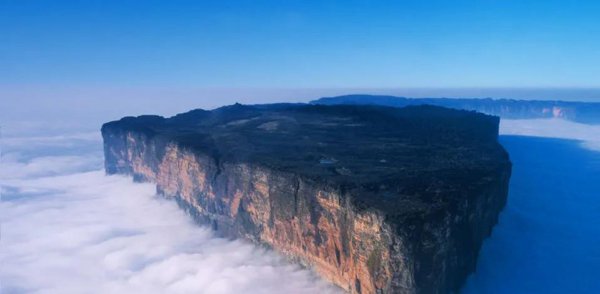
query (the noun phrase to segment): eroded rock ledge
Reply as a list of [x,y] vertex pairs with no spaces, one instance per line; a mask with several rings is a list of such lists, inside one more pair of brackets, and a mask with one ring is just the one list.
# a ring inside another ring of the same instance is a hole
[[201,223],[209,224],[222,235],[243,238],[266,245],[311,268],[324,278],[352,293],[447,293],[458,289],[475,266],[478,253],[484,238],[489,235],[506,200],[511,165],[506,153],[497,141],[499,118],[476,113],[429,106],[398,108],[368,106],[331,106],[288,104],[245,106],[236,104],[211,111],[195,110],[169,118],[154,116],[127,117],[102,126],[107,174],[130,174],[135,180],[155,182],[159,193],[173,198]]

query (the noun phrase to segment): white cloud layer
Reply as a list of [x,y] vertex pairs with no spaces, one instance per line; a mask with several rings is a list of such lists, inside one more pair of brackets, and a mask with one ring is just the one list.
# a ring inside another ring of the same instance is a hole
[[500,134],[505,135],[517,135],[543,137],[570,139],[581,141],[583,147],[591,150],[600,151],[600,125],[590,125],[577,123],[560,119],[541,119],[519,120],[512,120],[502,119],[500,126]]
[[[0,219],[2,226],[2,236],[0,246],[0,281],[1,293],[270,293],[334,293],[340,290],[315,277],[311,272],[290,264],[274,253],[243,241],[233,241],[215,237],[208,228],[196,225],[174,202],[155,196],[154,185],[132,183],[130,178],[119,176],[105,176],[101,168],[101,150],[84,147],[91,140],[100,145],[97,133],[92,139],[87,134],[61,137],[12,138],[4,151],[0,171],[2,183],[2,201],[0,205]],[[46,154],[45,148],[59,148],[50,155]]]
[[[130,178],[118,176],[105,176],[102,170],[101,140],[97,132],[47,136],[39,134],[18,138],[19,130],[3,139],[0,172],[2,199],[0,203],[0,218],[2,233],[0,245],[0,293],[332,293],[340,291],[317,278],[310,272],[288,263],[274,253],[243,241],[231,241],[215,237],[209,229],[195,224],[172,202],[155,196],[153,184],[133,184]],[[580,140],[586,148],[600,150],[600,126],[591,126],[560,120],[502,120],[500,134],[550,137]]]

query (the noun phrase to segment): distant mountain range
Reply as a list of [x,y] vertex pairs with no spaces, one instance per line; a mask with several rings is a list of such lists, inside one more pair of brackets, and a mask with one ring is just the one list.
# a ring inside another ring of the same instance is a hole
[[553,101],[533,100],[524,100],[480,98],[411,98],[391,96],[375,95],[346,95],[342,96],[321,98],[310,102],[312,104],[332,105],[337,104],[366,105],[380,105],[396,107],[403,107],[411,105],[433,105],[457,109],[469,110],[502,117],[508,119],[560,118],[576,122],[590,124],[600,124],[600,103],[586,102]]

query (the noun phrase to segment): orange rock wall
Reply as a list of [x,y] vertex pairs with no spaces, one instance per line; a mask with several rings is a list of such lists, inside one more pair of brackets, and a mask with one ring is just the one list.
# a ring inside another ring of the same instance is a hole
[[106,172],[110,174],[130,174],[135,180],[154,182],[160,194],[173,199],[199,222],[210,225],[223,236],[243,238],[267,246],[312,269],[319,275],[351,293],[447,293],[458,290],[468,275],[474,270],[482,242],[491,232],[505,203],[510,175],[510,164],[493,177],[482,177],[481,182],[473,183],[474,189],[464,195],[456,205],[440,210],[432,209],[396,222],[399,226],[392,228],[379,212],[357,209],[351,202],[350,197],[337,189],[293,174],[246,163],[219,162],[219,157],[202,150],[191,150],[157,137],[149,137],[142,132],[114,129],[103,130]]
[[[123,134],[125,144],[120,148],[107,148],[107,157],[116,158],[116,170],[133,174],[136,180],[156,182],[158,191],[165,196],[174,198],[201,222],[210,224],[219,232],[226,236],[243,238],[266,245],[312,269],[321,276],[351,293],[389,293],[391,288],[392,271],[399,272],[390,262],[392,253],[397,255],[402,246],[393,235],[381,216],[373,212],[358,212],[334,190],[320,187],[289,174],[277,173],[261,167],[244,164],[223,164],[219,167],[213,159],[205,155],[192,152],[172,143],[164,145],[164,152],[150,140],[134,133]],[[410,289],[413,283],[410,271],[405,269],[404,288]],[[157,152],[164,155],[160,158],[156,157]]]

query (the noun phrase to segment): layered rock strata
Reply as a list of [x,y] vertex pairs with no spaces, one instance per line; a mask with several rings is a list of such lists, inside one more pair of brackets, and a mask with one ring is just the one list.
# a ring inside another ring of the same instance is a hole
[[428,106],[401,108],[275,104],[254,106],[233,105],[210,111],[196,110],[169,118],[154,116],[129,117],[105,124],[102,129],[107,174],[131,174],[135,180],[155,183],[160,194],[174,199],[198,221],[211,226],[223,236],[247,239],[267,246],[312,269],[325,279],[352,293],[446,293],[457,291],[469,273],[473,271],[482,242],[490,233],[506,200],[511,165],[506,153],[497,142],[498,118],[475,113]]

